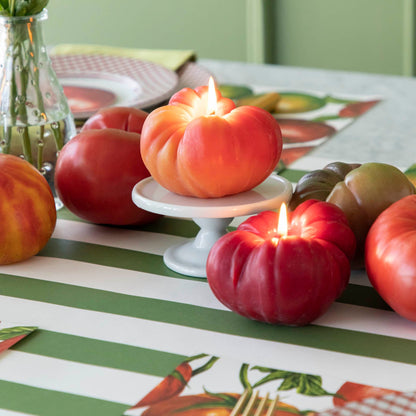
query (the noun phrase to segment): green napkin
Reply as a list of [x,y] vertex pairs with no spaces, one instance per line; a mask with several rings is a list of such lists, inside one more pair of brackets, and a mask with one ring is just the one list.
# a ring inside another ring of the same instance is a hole
[[123,48],[100,45],[76,44],[61,44],[52,48],[51,55],[90,54],[108,55],[129,57],[153,62],[175,71],[181,67],[186,62],[196,60],[196,55],[194,51],[190,50],[170,50],[148,49]]

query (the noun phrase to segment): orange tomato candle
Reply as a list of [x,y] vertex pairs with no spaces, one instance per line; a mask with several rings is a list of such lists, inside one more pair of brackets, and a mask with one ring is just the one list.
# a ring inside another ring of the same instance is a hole
[[141,139],[141,152],[144,163],[155,180],[166,189],[178,194],[203,198],[221,197],[249,190],[258,185],[270,175],[278,163],[282,149],[282,137],[278,123],[271,114],[264,110],[253,106],[236,107],[233,101],[222,96],[212,83],[211,87],[202,86],[195,89],[185,88],[172,96],[168,105],[159,108],[150,113],[144,124]]

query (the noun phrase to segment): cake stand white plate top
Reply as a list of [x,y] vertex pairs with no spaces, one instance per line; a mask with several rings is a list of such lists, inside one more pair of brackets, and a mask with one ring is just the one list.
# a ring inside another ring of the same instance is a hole
[[255,214],[265,210],[275,209],[279,208],[282,202],[288,202],[292,194],[292,184],[285,178],[272,174],[258,186],[249,191],[220,198],[205,199],[178,195],[167,190],[150,177],[141,181],[133,187],[132,196],[133,202],[142,209],[159,214],[183,218],[192,218],[201,228],[196,238],[178,246],[170,247],[164,254],[164,261],[167,267],[181,274],[197,277],[206,277],[205,267],[209,252],[215,242],[226,233],[226,228],[235,217]]

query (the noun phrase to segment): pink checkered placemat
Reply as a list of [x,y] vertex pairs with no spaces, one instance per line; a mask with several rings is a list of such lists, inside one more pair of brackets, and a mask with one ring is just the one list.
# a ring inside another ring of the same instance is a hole
[[186,87],[194,89],[195,88],[202,85],[208,85],[209,79],[211,76],[215,79],[214,75],[204,67],[194,62],[187,62],[177,71],[179,78],[179,82],[177,88],[179,90]]
[[53,67],[58,77],[60,73],[66,73],[99,72],[124,76],[134,80],[141,86],[141,93],[137,103],[137,107],[142,108],[150,107],[168,99],[176,89],[178,82],[178,74],[160,65],[150,62],[127,57],[104,55],[92,55],[80,54],[78,55],[52,55],[51,59]]
[[315,416],[416,416],[416,392],[409,392],[407,393],[395,393],[377,397],[368,398],[361,401],[350,402],[342,406],[336,407],[330,410],[319,413]]

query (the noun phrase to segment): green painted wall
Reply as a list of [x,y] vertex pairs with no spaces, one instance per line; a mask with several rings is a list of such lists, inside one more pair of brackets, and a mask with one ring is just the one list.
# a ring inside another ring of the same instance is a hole
[[269,3],[268,26],[268,58],[270,62],[288,65],[393,74],[414,75],[415,64],[414,60],[415,14],[414,0],[273,0]]
[[47,44],[70,43],[90,43],[128,47],[147,48],[192,49],[198,52],[198,57],[246,61],[246,9],[244,0],[124,0],[73,0],[69,1],[57,0],[50,0],[48,7],[49,18],[45,25],[44,33]]
[[47,44],[70,43],[86,43],[143,48],[194,49],[200,58],[224,59],[230,60],[275,63],[287,65],[403,75],[415,75],[416,37],[416,0],[117,0],[49,0],[49,19],[45,25],[45,35]]

